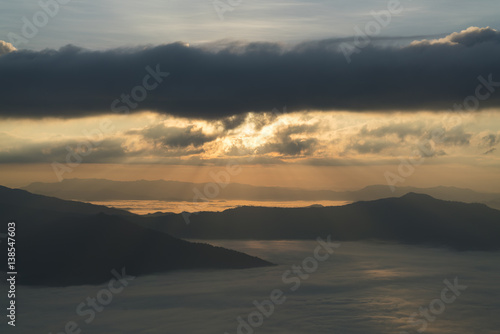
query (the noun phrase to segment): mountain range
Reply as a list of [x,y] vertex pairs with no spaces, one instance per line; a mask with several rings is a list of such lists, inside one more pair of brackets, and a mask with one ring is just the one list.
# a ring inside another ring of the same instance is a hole
[[[400,197],[393,197],[369,201],[361,201],[343,206],[331,207],[315,206],[299,208],[241,207],[220,212],[208,212],[173,214],[135,215],[126,211],[34,194],[18,189],[12,189],[0,186],[0,220],[4,222],[1,226],[0,233],[6,233],[7,222],[16,221],[16,255],[19,269],[18,284],[60,286],[103,283],[111,278],[111,271],[126,268],[127,274],[136,276],[181,269],[239,269],[274,265],[267,261],[235,251],[179,239],[291,240],[313,240],[330,235],[333,241],[372,241],[446,247],[461,251],[500,251],[500,212],[483,204],[440,200],[424,194],[409,193]],[[0,265],[0,271],[7,271],[7,264],[4,260]],[[1,242],[0,247],[5,254],[7,242]]]
[[[135,216],[125,211],[32,194],[23,190],[0,187],[0,221],[2,221],[0,233],[7,233],[7,222],[14,221],[16,225],[15,237],[16,259],[18,270],[17,282],[21,284],[43,286],[61,286],[102,283],[111,279],[113,270],[120,272],[124,267],[127,274],[136,276],[181,269],[239,269],[273,265],[264,260],[235,251],[200,243],[192,243],[144,227],[127,220]],[[0,245],[3,254],[7,254],[7,238]],[[7,271],[7,261],[1,261],[0,271]]]
[[137,222],[156,230],[165,232],[181,238],[210,239],[314,239],[320,236],[332,235],[335,240],[344,241],[374,240],[448,247],[459,250],[500,250],[500,212],[483,204],[466,203],[440,200],[424,194],[409,193],[399,198],[388,198],[371,201],[361,201],[343,206],[294,208],[241,207],[220,212],[209,212],[140,216]]
[[[314,190],[279,187],[264,187],[233,183],[224,184],[222,180],[213,180],[219,182],[217,199],[232,200],[273,201],[318,201],[322,200],[343,201],[362,201],[393,197],[399,197],[411,192],[426,194],[438,199],[464,202],[469,203],[483,203],[493,208],[500,209],[500,193],[483,193],[461,188],[440,186],[431,188],[397,187],[392,191],[390,187],[385,185],[375,185],[352,191]],[[195,195],[194,188],[202,193],[208,183],[196,183],[160,180],[150,181],[145,180],[131,181],[116,181],[101,179],[66,179],[61,182],[51,183],[36,182],[22,188],[33,193],[71,200],[94,201],[131,200],[193,201]]]

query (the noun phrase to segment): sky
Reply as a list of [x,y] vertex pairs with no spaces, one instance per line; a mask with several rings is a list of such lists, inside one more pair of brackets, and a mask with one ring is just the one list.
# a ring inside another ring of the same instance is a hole
[[427,186],[452,185],[493,192],[499,189],[500,154],[498,148],[500,141],[500,30],[498,1],[276,1],[271,3],[260,1],[225,2],[221,1],[82,1],[52,0],[38,3],[30,1],[3,1],[0,19],[0,184],[18,187],[36,181],[56,182],[65,178],[106,176],[112,179],[142,179],[207,180],[211,170],[231,165],[246,166],[246,172],[232,178],[241,183],[335,189],[353,189],[372,184]]
[[[27,43],[15,47],[39,50],[72,44],[91,49],[106,49],[127,46],[168,44],[179,41],[192,44],[207,43],[225,39],[243,41],[297,42],[303,41],[353,36],[355,25],[361,26],[373,19],[369,12],[387,10],[388,0],[361,0],[357,1],[341,0],[249,1],[234,1],[236,6],[223,7],[228,1],[215,2],[221,8],[227,9],[221,19],[212,0],[152,0],[145,2],[125,0],[61,0],[57,14]],[[498,18],[500,3],[494,0],[481,0],[477,1],[455,0],[434,1],[430,0],[401,0],[403,11],[394,17],[383,32],[384,36],[397,36],[440,35],[462,30],[470,26],[490,27],[500,29]],[[10,41],[7,34],[20,32],[23,25],[22,17],[30,19],[41,9],[37,1],[19,0],[4,0],[0,13],[0,40]]]

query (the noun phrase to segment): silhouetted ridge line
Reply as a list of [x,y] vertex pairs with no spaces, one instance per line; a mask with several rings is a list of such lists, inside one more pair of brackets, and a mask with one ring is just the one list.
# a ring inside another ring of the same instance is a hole
[[369,201],[358,202],[338,207],[276,208],[256,207],[241,207],[227,210],[223,212],[204,212],[188,215],[189,225],[185,221],[186,215],[173,215],[133,218],[137,222],[158,230],[183,238],[214,239],[313,239],[320,235],[331,235],[337,240],[351,241],[376,239],[384,241],[449,247],[459,250],[500,250],[500,211],[488,207],[482,204],[466,203],[438,200],[426,194],[410,193],[398,198],[394,197]]
[[[235,251],[200,243],[191,243],[128,221],[133,215],[121,215],[122,211],[83,203],[67,201],[54,198],[31,194],[25,191],[0,187],[0,221],[16,221],[16,261],[22,268],[17,278],[19,284],[50,286],[60,286],[103,283],[112,278],[111,270],[120,272],[124,267],[127,274],[136,276],[182,269],[237,269],[269,266],[273,264],[259,258]],[[7,261],[1,261],[0,271],[7,271]],[[7,254],[6,250],[7,242],[2,242],[0,248],[2,253]],[[1,225],[0,233],[7,233],[7,223]],[[118,211],[119,215],[110,214]]]

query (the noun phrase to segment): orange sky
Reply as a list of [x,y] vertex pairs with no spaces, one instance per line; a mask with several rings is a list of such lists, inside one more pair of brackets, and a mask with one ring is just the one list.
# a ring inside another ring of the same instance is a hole
[[[375,184],[386,184],[384,173],[388,171],[398,174],[398,165],[376,166],[278,166],[274,165],[258,166],[243,166],[240,173],[231,177],[230,182],[241,183],[263,186],[271,186],[294,187],[310,189],[352,190]],[[99,164],[83,164],[67,175],[68,178],[104,178],[112,180],[155,180],[159,179],[192,182],[214,182],[209,174],[224,171],[226,167],[204,166],[125,165]],[[468,188],[479,191],[492,192],[498,192],[500,188],[499,168],[491,167],[478,167],[458,165],[421,165],[416,168],[414,174],[406,178],[404,183],[397,184],[401,186],[432,187],[441,185]],[[0,165],[0,184],[11,187],[20,187],[36,181],[51,182],[58,182],[50,164],[22,165]]]
[[[99,116],[74,119],[8,119],[0,122],[0,184],[13,187],[23,186],[36,181],[55,182],[59,180],[52,166],[55,162],[61,169],[60,178],[104,178],[114,180],[175,180],[191,182],[211,182],[210,173],[219,173],[229,162],[241,165],[241,172],[231,176],[230,182],[257,185],[339,190],[356,189],[375,184],[388,184],[387,177],[397,178],[396,186],[432,187],[441,185],[468,188],[480,191],[496,192],[500,187],[500,152],[496,148],[500,143],[500,112],[486,111],[458,116],[452,114],[423,112],[382,114],[377,113],[327,112],[304,112],[288,113],[277,114],[248,114],[234,127],[228,129],[222,120],[211,121],[181,118],[147,112],[128,115]],[[100,140],[89,152],[82,151],[89,139],[84,133],[91,133]],[[400,162],[412,158],[420,162],[406,170],[398,170]],[[68,151],[80,153],[81,161],[72,165],[67,162]],[[419,148],[419,143],[429,143],[433,147],[427,157]],[[432,136],[437,128],[443,136],[435,140]]]

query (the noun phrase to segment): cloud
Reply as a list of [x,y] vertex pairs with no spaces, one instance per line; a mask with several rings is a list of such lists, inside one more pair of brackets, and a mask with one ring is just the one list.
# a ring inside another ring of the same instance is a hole
[[363,136],[384,137],[390,135],[396,135],[399,139],[403,141],[407,136],[420,136],[425,130],[425,126],[424,122],[415,121],[411,122],[407,122],[397,123],[392,122],[386,125],[378,127],[379,128],[368,129],[366,125],[361,129],[358,135]]
[[460,32],[456,32],[439,39],[415,41],[410,44],[413,46],[419,46],[440,45],[462,45],[467,47],[471,47],[478,44],[488,42],[500,43],[500,33],[494,29],[488,27],[484,28],[474,27],[470,27]]
[[[360,154],[378,154],[384,151],[386,156],[393,156],[403,154],[409,150],[414,150],[418,148],[421,143],[433,142],[437,146],[425,153],[425,157],[433,157],[444,156],[448,154],[441,148],[449,148],[454,147],[455,153],[459,146],[462,153],[470,146],[473,136],[472,132],[466,131],[465,126],[457,126],[447,129],[443,128],[439,118],[432,118],[428,116],[425,122],[417,118],[410,121],[388,121],[383,124],[369,127],[365,125],[355,134],[350,137],[346,137],[348,143],[345,147],[344,154],[352,150]],[[484,142],[486,137],[481,140]]]
[[483,145],[488,147],[492,147],[496,145],[500,142],[500,135],[492,134],[491,133],[481,138],[482,143]]
[[495,152],[496,150],[496,148],[492,148],[483,153],[485,155],[487,155]]
[[80,141],[73,139],[63,142],[59,141],[55,142],[48,141],[38,142],[33,142],[26,140],[22,140],[15,146],[0,151],[0,163],[50,163],[54,162],[65,163],[105,163],[122,162],[126,158],[134,157],[139,155],[144,152],[136,151],[137,152],[126,151],[123,146],[123,142],[119,139],[108,138],[103,140],[98,146],[88,146],[89,141]]
[[314,146],[317,144],[317,140],[313,139],[297,139],[293,140],[288,137],[284,137],[282,142],[269,144],[264,147],[263,151],[267,153],[272,152],[276,152],[283,155],[293,156],[302,155],[310,155],[313,151]]
[[[269,143],[265,144],[258,148],[258,152],[261,154],[272,153],[274,152],[286,156],[312,155],[314,153],[315,149],[319,142],[316,138],[307,138],[318,129],[318,124],[302,124],[298,125],[292,125],[279,129],[275,134],[273,138],[269,139]],[[307,137],[298,138],[296,135],[306,135]]]
[[352,144],[348,147],[348,149],[352,149],[361,154],[376,153],[380,153],[382,150],[397,146],[393,143],[389,142],[380,140],[375,140],[367,141],[361,140],[363,141],[356,142]]
[[[67,148],[85,147],[83,143],[100,138],[104,141],[95,147],[89,155],[82,154],[84,163],[151,163],[174,164],[212,164],[223,165],[232,160],[237,160],[242,164],[299,163],[319,165],[370,165],[382,163],[399,163],[398,159],[415,156],[415,151],[428,157],[436,157],[432,163],[446,164],[452,160],[464,164],[477,164],[477,157],[489,149],[499,146],[500,134],[496,129],[500,121],[500,113],[492,111],[487,119],[482,115],[474,114],[459,125],[451,127],[449,120],[452,113],[423,113],[409,114],[399,113],[384,117],[370,113],[326,112],[304,112],[277,115],[272,119],[264,113],[248,113],[240,125],[230,130],[226,129],[221,121],[187,120],[183,118],[155,115],[149,113],[124,116],[103,116],[98,118],[65,120],[51,119],[40,121],[5,120],[0,131],[0,163],[49,163],[54,161],[65,162],[68,154]],[[113,133],[104,133],[99,137],[86,131],[102,121],[106,120],[117,127]]]
[[134,130],[127,133],[132,134],[140,134],[147,139],[151,139],[156,142],[158,142],[167,147],[174,148],[185,148],[190,146],[199,147],[206,143],[214,140],[217,136],[209,136],[203,133],[201,129],[194,130],[194,126],[192,125],[185,128],[175,127],[167,127],[162,124],[154,126],[138,131]]
[[[382,147],[384,142],[388,144],[415,145],[408,137],[413,137],[410,139],[426,139],[434,141],[439,144],[447,146],[469,146],[473,133],[466,131],[464,125],[457,126],[447,129],[442,126],[442,122],[435,119],[428,118],[426,122],[416,119],[410,121],[398,122],[390,121],[382,125],[369,127],[365,125],[360,129],[356,136],[359,142],[370,141],[374,142],[375,139],[385,139],[379,144],[364,144],[356,147],[369,147],[372,145],[375,147]],[[480,139],[484,147],[489,143],[494,144],[497,136],[493,134],[486,134]],[[395,142],[396,137],[400,143]]]
[[[454,43],[425,45],[425,52],[419,47],[386,47],[368,46],[359,53],[352,55],[352,63],[348,64],[342,52],[327,43],[307,43],[294,47],[285,47],[277,43],[254,43],[239,45],[236,51],[229,47],[217,51],[177,43],[152,47],[91,51],[71,46],[55,50],[32,51],[22,50],[0,57],[0,87],[3,96],[0,106],[0,117],[79,117],[94,114],[112,114],[111,102],[132,93],[134,88],[143,84],[147,66],[170,74],[131,111],[149,110],[189,118],[218,119],[253,112],[268,112],[286,105],[289,111],[317,110],[382,111],[446,110],[475,92],[479,75],[487,79],[491,74],[493,89],[498,89],[496,82],[500,82],[500,45],[498,33],[490,30],[482,32],[474,31],[451,38]],[[481,103],[480,108],[500,107],[500,94],[493,94]],[[226,122],[229,128],[237,126],[241,120],[237,118]],[[474,36],[476,43],[469,42]]]
[[487,148],[487,150],[482,154],[486,155],[494,153],[498,149],[494,146],[497,146],[500,142],[500,135],[499,135],[495,133],[487,133],[485,136],[484,133],[482,135],[478,135],[479,139],[479,148],[482,149]]
[[17,50],[12,44],[4,41],[0,40],[0,56]]
[[444,132],[445,133],[442,139],[442,143],[448,145],[463,146],[467,146],[470,144],[470,140],[472,136],[472,134],[468,133],[466,133],[463,127],[459,126],[460,127],[455,127],[451,129]]
[[240,115],[235,115],[224,118],[221,121],[222,124],[225,130],[232,130],[243,124],[247,116],[248,115],[242,114]]

